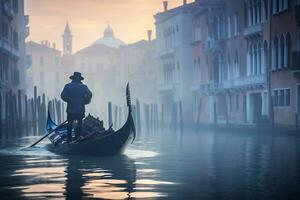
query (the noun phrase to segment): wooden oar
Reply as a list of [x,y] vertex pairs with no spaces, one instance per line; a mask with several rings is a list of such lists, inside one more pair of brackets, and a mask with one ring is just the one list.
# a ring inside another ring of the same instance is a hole
[[49,135],[55,131],[59,128],[63,126],[67,121],[68,120],[65,121],[54,129],[41,138],[40,139],[30,146],[31,147],[33,147],[45,138]]

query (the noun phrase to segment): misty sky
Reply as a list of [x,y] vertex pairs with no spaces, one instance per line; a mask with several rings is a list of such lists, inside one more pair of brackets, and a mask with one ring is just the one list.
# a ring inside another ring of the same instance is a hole
[[[154,30],[154,22],[153,15],[163,10],[162,0],[25,0],[25,13],[30,15],[30,36],[26,39],[38,42],[42,40],[46,40],[57,43],[57,46],[60,50],[62,41],[61,36],[63,32],[66,21],[69,21],[72,32],[74,36],[73,41],[75,51],[87,46],[94,42],[97,38],[102,37],[103,31],[109,21],[115,32],[115,35],[126,43],[130,43],[147,38],[146,30],[150,29]],[[169,0],[169,8],[182,4],[182,0]]]

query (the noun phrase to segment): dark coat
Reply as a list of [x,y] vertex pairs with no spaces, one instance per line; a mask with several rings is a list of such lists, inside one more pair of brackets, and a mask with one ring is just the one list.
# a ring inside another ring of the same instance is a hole
[[85,105],[89,103],[90,103],[92,97],[92,93],[88,88],[88,87],[79,81],[73,81],[70,83],[66,84],[61,94],[61,99],[62,97],[63,101],[67,102],[67,114],[70,115],[80,115],[84,116],[85,110]]

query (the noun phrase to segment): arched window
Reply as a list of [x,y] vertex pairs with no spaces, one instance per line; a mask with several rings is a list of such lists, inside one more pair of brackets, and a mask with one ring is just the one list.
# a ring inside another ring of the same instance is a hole
[[238,34],[238,15],[237,11],[234,15],[234,35],[237,36]]
[[291,37],[290,33],[287,33],[285,42],[285,48],[286,46],[285,51],[285,55],[286,53],[284,65],[285,67],[289,67],[290,65],[291,49]]
[[278,39],[276,36],[273,41],[273,49],[272,64],[272,69],[275,70],[278,68]]
[[231,63],[230,56],[228,53],[227,64],[227,69],[228,73],[227,71],[228,75],[228,80],[231,80],[232,78],[232,74]]
[[272,0],[272,12],[274,15],[277,11],[276,12],[277,8],[277,0]]
[[258,59],[258,45],[256,44],[254,44],[254,50],[253,48],[254,54],[253,59],[252,74],[255,75],[257,74],[257,70],[258,62],[257,63]]
[[263,20],[267,20],[268,16],[268,1],[267,0],[263,0],[263,11],[264,9],[263,14]]
[[247,65],[246,73],[247,71],[247,76],[251,75],[250,74],[251,60],[251,45],[248,44],[247,52],[247,56],[246,59],[247,64],[246,67]]
[[263,53],[261,44],[259,41],[257,51],[257,74],[261,74],[262,57],[262,53]]
[[267,65],[268,61],[267,63],[268,53],[268,46],[267,41],[264,41],[263,53],[262,64],[262,74],[266,73]]
[[239,76],[239,64],[238,53],[236,50],[235,55],[235,65],[234,63],[235,71],[235,78],[238,78]]
[[299,52],[300,50],[300,31],[298,34],[298,40],[297,43],[298,41],[297,46]]
[[285,0],[279,0],[279,11],[282,11],[284,6],[284,1],[287,1]]
[[283,35],[281,35],[280,40],[279,56],[278,61],[279,59],[278,65],[279,63],[278,67],[280,68],[284,68],[282,67],[287,65],[285,65],[286,61],[285,63],[286,59],[286,55],[287,56],[285,52],[286,47],[285,40]]
[[289,0],[282,0],[284,1],[283,8],[285,10],[289,8]]
[[261,6],[262,8],[262,4],[261,0],[258,0],[257,5],[257,11],[258,15],[257,13],[257,19],[258,23],[262,22],[262,11]]

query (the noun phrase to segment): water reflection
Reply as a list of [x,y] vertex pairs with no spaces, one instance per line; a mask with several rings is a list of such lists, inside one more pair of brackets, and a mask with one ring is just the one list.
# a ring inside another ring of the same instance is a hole
[[136,167],[133,161],[126,156],[117,156],[119,157],[107,158],[102,158],[98,159],[92,158],[68,157],[68,165],[66,169],[66,195],[67,199],[75,199],[81,196],[85,197],[102,198],[115,198],[119,199],[129,197],[132,192],[134,191],[136,178]]
[[13,146],[0,147],[0,194],[8,199],[37,199],[60,198],[75,199],[84,198],[91,199],[95,198],[106,199],[155,198],[191,199],[299,199],[300,171],[300,136],[267,135],[217,132],[202,132],[197,133],[186,133],[179,135],[172,132],[142,137],[128,148],[124,156],[109,158],[98,158],[58,156],[49,152],[41,145],[36,148],[19,150],[21,146],[28,146],[32,141],[25,140],[25,144],[13,142]]

